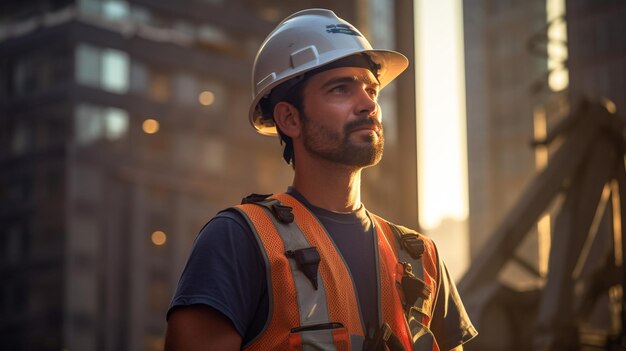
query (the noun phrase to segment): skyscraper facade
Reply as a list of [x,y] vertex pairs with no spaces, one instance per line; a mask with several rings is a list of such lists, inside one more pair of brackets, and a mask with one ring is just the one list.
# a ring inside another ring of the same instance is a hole
[[[179,3],[160,0],[41,0],[25,2],[12,1],[0,3],[0,224],[0,335],[6,350],[162,350],[166,309],[196,234],[212,215],[252,192],[283,192],[291,180],[291,168],[282,161],[279,140],[256,135],[247,120],[252,62],[262,40],[281,19],[304,7],[326,7],[370,33],[392,34],[403,25],[412,25],[412,17],[398,24],[393,19],[407,10],[398,7],[387,14],[387,26],[373,28],[374,2],[201,0]],[[389,162],[364,180],[385,189],[366,193],[372,210],[383,209],[399,218],[408,211],[401,205],[409,193],[393,186],[399,180],[394,163],[407,137],[399,131],[390,140]],[[403,112],[413,107],[412,97],[392,91],[385,99],[390,111]],[[412,36],[405,45],[393,40],[383,44],[412,52]],[[413,85],[411,77],[396,84]]]

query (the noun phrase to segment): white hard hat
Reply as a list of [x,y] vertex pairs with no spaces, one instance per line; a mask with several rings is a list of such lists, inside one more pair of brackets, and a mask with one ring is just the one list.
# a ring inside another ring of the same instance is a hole
[[273,88],[290,79],[348,56],[363,53],[368,55],[370,60],[380,66],[377,72],[381,89],[398,76],[408,65],[408,60],[403,54],[389,50],[374,50],[365,37],[348,22],[336,16],[334,12],[324,9],[308,9],[296,13],[286,18],[270,33],[261,46],[254,62],[253,71],[253,99],[249,112],[250,121],[258,132],[265,135],[277,135],[276,127],[270,113],[263,114],[260,107],[260,101],[268,96]]

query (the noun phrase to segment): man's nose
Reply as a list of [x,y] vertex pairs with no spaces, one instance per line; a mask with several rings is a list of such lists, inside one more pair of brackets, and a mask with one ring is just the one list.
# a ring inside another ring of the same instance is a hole
[[358,93],[359,101],[357,106],[358,114],[364,114],[370,116],[375,116],[378,112],[379,107],[376,96],[372,96],[372,94],[365,88],[360,90],[359,95]]

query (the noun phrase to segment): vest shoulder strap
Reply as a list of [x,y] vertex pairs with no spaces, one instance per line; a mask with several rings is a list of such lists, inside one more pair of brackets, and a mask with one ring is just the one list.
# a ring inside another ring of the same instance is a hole
[[268,209],[279,222],[286,224],[292,223],[294,220],[294,216],[292,211],[292,207],[285,205],[276,198],[271,198],[272,194],[256,194],[254,193],[243,198],[241,202],[242,205],[247,204],[254,204],[262,206]]

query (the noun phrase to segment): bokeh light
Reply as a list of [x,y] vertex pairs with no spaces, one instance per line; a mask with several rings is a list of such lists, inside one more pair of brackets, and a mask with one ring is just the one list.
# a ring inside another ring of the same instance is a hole
[[165,244],[167,240],[167,236],[163,231],[157,230],[158,231],[154,231],[151,235],[151,240],[153,244],[157,246],[161,246]]
[[156,120],[151,118],[149,118],[143,121],[142,127],[143,131],[148,134],[154,134],[158,132],[160,127],[160,123]]

